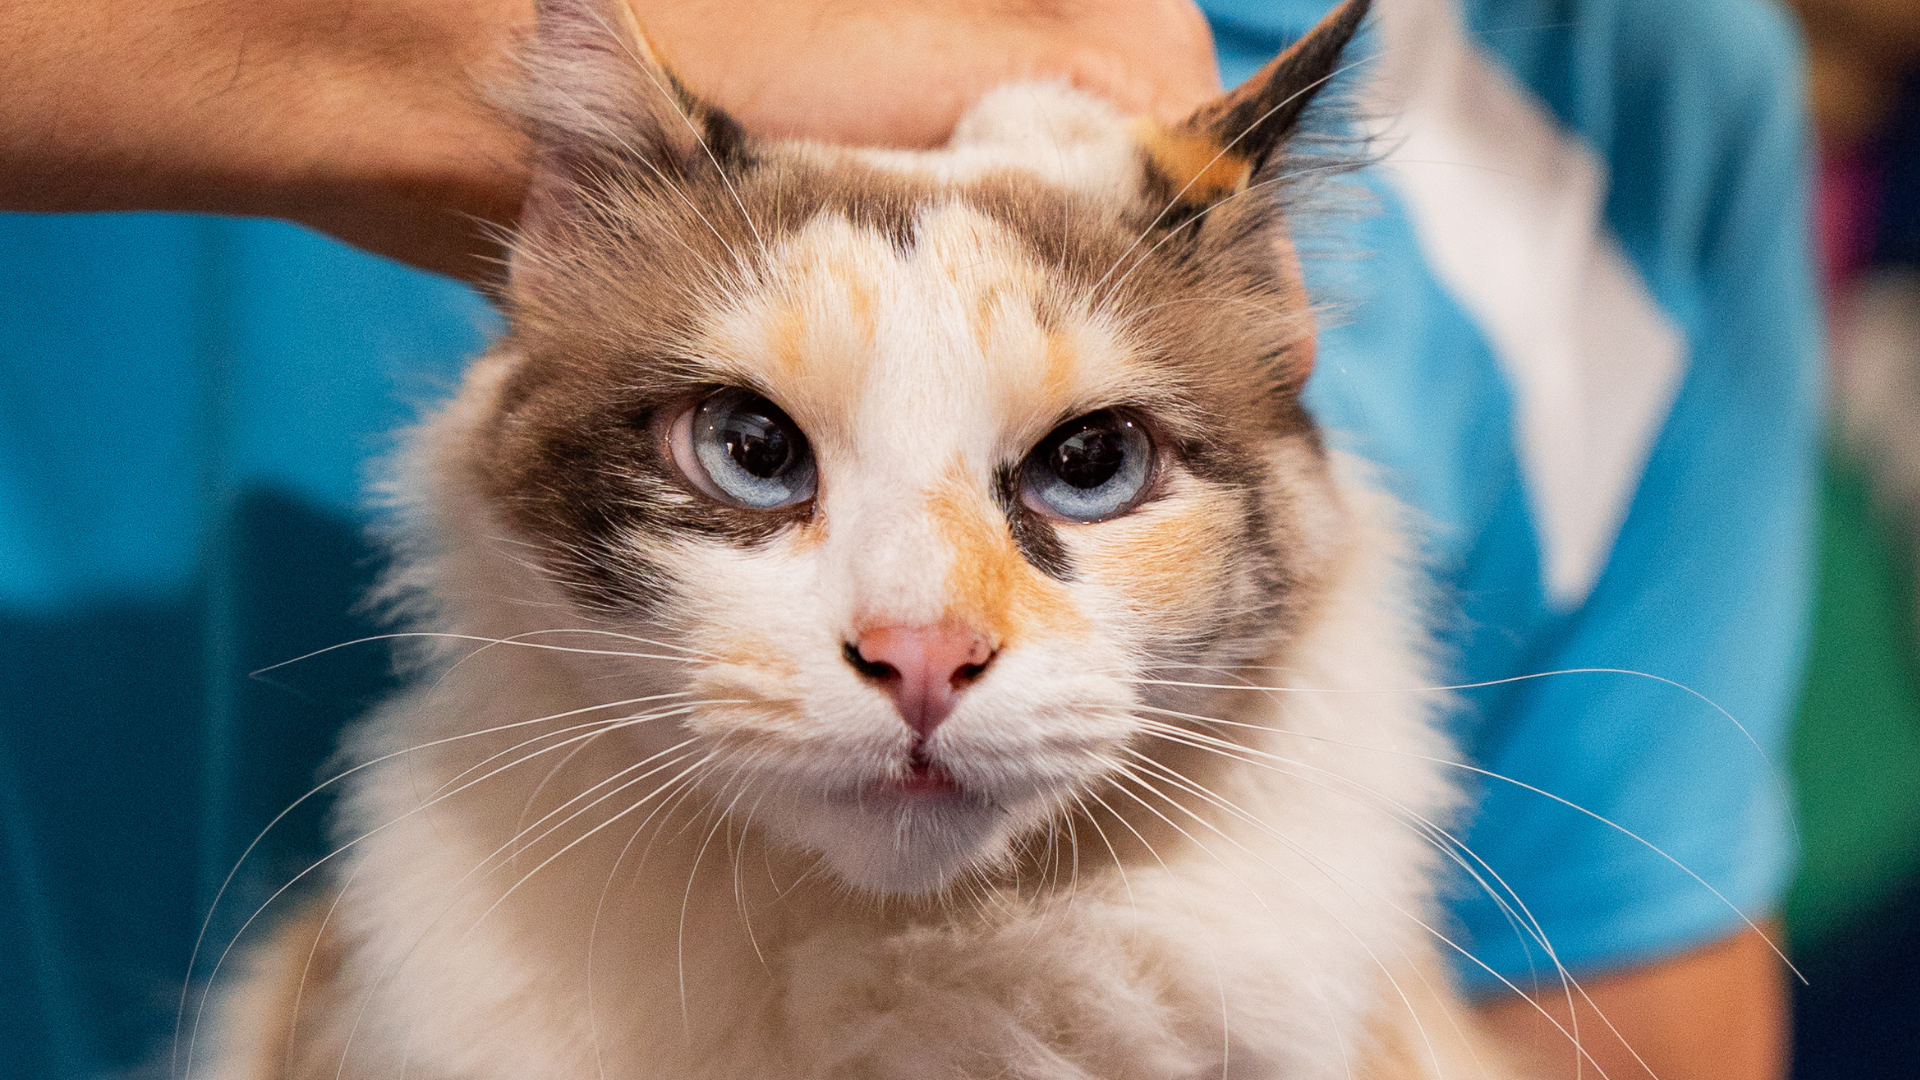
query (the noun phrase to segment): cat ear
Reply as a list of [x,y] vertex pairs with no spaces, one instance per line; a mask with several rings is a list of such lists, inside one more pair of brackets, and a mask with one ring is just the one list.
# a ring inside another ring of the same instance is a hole
[[523,59],[529,77],[508,103],[529,122],[536,145],[534,176],[522,222],[523,231],[564,215],[586,188],[616,176],[671,189],[687,180],[734,165],[744,154],[744,133],[736,121],[722,111],[697,99],[663,64],[627,0],[535,0],[535,36]]
[[1234,90],[1202,107],[1177,126],[1154,126],[1141,139],[1154,169],[1172,186],[1177,202],[1191,209],[1203,208],[1237,193],[1265,175],[1315,95],[1339,73],[1342,53],[1369,10],[1369,0],[1345,0],[1307,33]]

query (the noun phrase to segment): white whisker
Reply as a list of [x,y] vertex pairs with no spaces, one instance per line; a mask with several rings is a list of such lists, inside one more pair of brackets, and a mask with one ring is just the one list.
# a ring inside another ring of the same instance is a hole
[[[1176,771],[1136,751],[1128,750],[1129,754],[1146,763],[1151,764],[1178,786],[1227,811],[1241,820],[1253,825],[1311,863],[1340,889],[1350,895],[1347,884],[1354,884],[1349,876],[1301,845],[1245,812],[1230,802],[1203,788],[1193,784]],[[1438,1052],[1403,987],[1365,939],[1348,925],[1347,921],[1311,894],[1302,890],[1327,916],[1331,918],[1361,947],[1398,996],[1412,1018],[1427,1048],[1429,1058],[1439,1067]],[[1118,775],[1124,776],[1177,809],[1291,883],[1292,878],[1261,856],[1179,801],[1168,796],[1128,766],[1116,763]],[[1361,886],[1363,890],[1381,900],[1431,935],[1461,951],[1465,951],[1423,920],[1406,911],[1399,905],[1380,897],[1370,889]],[[1211,852],[1195,838],[1142,800],[1128,792],[1132,797],[1178,830],[1201,850]],[[1345,885],[1335,878],[1346,880]]]
[[[209,907],[191,951],[187,980],[183,986],[176,1016],[175,1043],[177,1048],[192,985],[191,976],[215,912],[245,861],[273,829],[303,803],[333,785],[359,772],[421,751],[485,735],[633,702],[629,701],[585,707],[545,717],[509,723],[434,740],[383,754],[355,765],[315,786],[271,819],[252,840],[226,876]],[[451,790],[442,790],[408,814],[361,834],[312,863],[274,890],[242,923],[216,959],[205,987],[195,1002],[193,1022],[186,1041],[186,1061],[192,1063],[200,1024],[214,986],[224,963],[252,925],[278,899],[328,862],[395,824],[537,755],[545,749],[496,769]],[[627,719],[601,722],[614,724],[635,722]]]
[[[691,1036],[691,1020],[687,1010],[685,953],[686,919],[701,861],[715,834],[729,823],[729,815],[743,792],[738,792],[728,806],[714,813],[714,823],[700,844],[688,872],[688,881],[683,894],[676,934],[676,951],[677,973],[682,1011],[683,1029]],[[757,750],[737,765],[729,783],[759,755]],[[719,789],[724,790],[727,784],[721,784]]]
[[[1419,824],[1421,835],[1444,837],[1445,843],[1434,840],[1435,847],[1474,877],[1502,909],[1508,909],[1508,897],[1528,922],[1527,931],[1552,960],[1567,1000],[1573,1029],[1565,1028],[1517,986],[1451,938],[1412,914],[1401,912],[1439,941],[1500,982],[1554,1025],[1584,1056],[1586,1052],[1579,1037],[1577,1012],[1573,1007],[1572,995],[1577,994],[1591,1006],[1604,1024],[1618,1036],[1611,1021],[1560,961],[1544,931],[1517,893],[1468,846],[1442,827],[1383,794],[1363,787],[1360,792],[1391,806]],[[1292,759],[1284,758],[1237,744],[1221,742],[1217,747],[1189,741],[1177,736],[1201,740],[1208,737],[1184,729],[1166,727],[1152,734],[1199,749],[1212,750],[1239,761],[1275,768],[1273,764],[1234,754],[1255,755],[1275,762],[1318,773],[1351,785],[1352,781],[1336,773]],[[1477,869],[1464,862],[1462,852],[1499,883],[1505,897],[1488,887]],[[1231,812],[1264,831],[1271,831],[1259,821],[1233,808]],[[1283,837],[1271,833],[1305,857],[1318,859]],[[1326,785],[1294,773],[1284,773],[1327,790],[1333,790]],[[1170,773],[1170,768],[1135,751],[1127,751],[1153,763],[1155,767]],[[1215,797],[1203,790],[1193,792],[1211,800]],[[1223,809],[1231,805],[1220,802]]]
[[[1556,794],[1514,778],[1468,763],[1407,751],[1350,742],[1273,727],[1192,716],[1167,710],[1150,710],[1178,717],[1271,732],[1323,743],[1406,757],[1466,772],[1523,789],[1571,809],[1631,839],[1675,867],[1709,892],[1747,927],[1762,938],[1777,958],[1805,985],[1806,978],[1758,924],[1714,886],[1678,859],[1640,834],[1605,816]],[[1368,693],[1372,691],[1352,691],[1356,693]]]
[[600,650],[560,646],[521,640],[525,637],[547,634],[591,634],[611,632],[582,629],[550,629],[534,631],[508,638],[450,632],[426,631],[399,631],[365,636],[312,651],[250,672],[250,676],[262,674],[346,648],[385,641],[414,640],[437,640],[474,642],[486,646],[513,646],[554,652],[683,663],[696,663],[712,659],[706,655],[678,656],[650,654],[619,650]]

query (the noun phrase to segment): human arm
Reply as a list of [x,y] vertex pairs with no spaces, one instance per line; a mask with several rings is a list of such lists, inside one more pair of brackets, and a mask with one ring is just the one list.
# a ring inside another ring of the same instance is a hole
[[232,0],[198,3],[67,4],[54,0],[8,0],[0,6],[0,33],[9,43],[0,70],[0,208],[31,211],[172,210],[286,217],[366,247],[438,270],[474,275],[483,271],[471,218],[510,222],[526,180],[519,134],[486,107],[477,84],[510,74],[506,46],[531,15],[527,0],[388,0],[365,4]]
[[[1485,1027],[1535,1079],[1550,1080],[1602,1074],[1610,1080],[1774,1080],[1785,1075],[1788,1056],[1788,1004],[1782,966],[1766,936],[1748,929],[1678,956],[1582,981],[1586,996],[1572,1011],[1565,993],[1541,992],[1526,1000],[1504,997],[1476,1009]],[[1583,1057],[1567,1033],[1578,1030]]]
[[[485,278],[491,249],[474,222],[511,223],[526,189],[527,157],[523,136],[488,100],[485,88],[513,79],[512,47],[532,21],[532,0],[210,0],[200,3],[69,4],[53,0],[0,0],[0,35],[11,44],[0,58],[0,209],[29,211],[172,210],[287,217],[382,254],[460,277]],[[640,0],[635,6],[663,54],[689,84],[759,133],[917,147],[941,142],[962,110],[987,87],[1021,76],[1062,77],[1139,111],[1181,115],[1218,89],[1206,23],[1187,0],[1093,0],[1072,4],[881,0],[835,4],[811,0]]]

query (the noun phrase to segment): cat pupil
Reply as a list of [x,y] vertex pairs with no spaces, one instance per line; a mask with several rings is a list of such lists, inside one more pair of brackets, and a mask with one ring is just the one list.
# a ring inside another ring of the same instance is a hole
[[756,410],[749,408],[734,412],[727,418],[722,435],[728,454],[746,472],[758,478],[771,479],[785,470],[793,458],[792,442],[779,422]]
[[1110,428],[1095,427],[1096,421],[1089,421],[1087,425],[1061,441],[1053,450],[1051,465],[1056,475],[1069,484],[1080,489],[1096,489],[1111,480],[1125,461],[1125,440],[1123,434]]

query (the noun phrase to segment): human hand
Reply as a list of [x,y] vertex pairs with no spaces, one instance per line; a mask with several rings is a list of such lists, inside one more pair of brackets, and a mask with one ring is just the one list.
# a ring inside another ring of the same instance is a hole
[[[405,262],[472,280],[491,277],[493,247],[477,223],[511,224],[526,190],[529,154],[524,135],[488,101],[486,88],[515,78],[511,49],[532,23],[530,0],[204,0],[198,3],[71,4],[58,0],[0,0],[0,36],[11,43],[0,59],[0,209],[48,211],[161,209],[284,217]],[[1018,77],[1065,78],[1130,110],[1178,117],[1218,90],[1209,34],[1199,11],[1184,0],[638,0],[635,8],[661,51],[688,85],[759,133],[919,147],[940,143],[965,108],[987,88]]]
[[841,0],[638,0],[637,9],[664,62],[700,96],[720,106],[756,133],[852,144],[927,147],[943,143],[961,114],[988,89],[1018,79],[1062,79],[1112,101],[1128,112],[1180,119],[1220,91],[1209,30],[1199,9],[1187,0],[948,0]]

